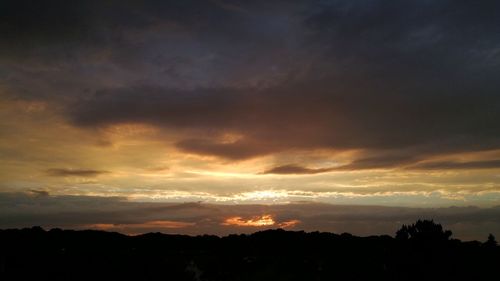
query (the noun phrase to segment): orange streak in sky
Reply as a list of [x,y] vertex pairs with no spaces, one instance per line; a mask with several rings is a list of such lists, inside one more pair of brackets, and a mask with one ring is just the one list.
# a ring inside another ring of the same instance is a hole
[[126,228],[130,227],[139,228],[155,228],[153,227],[162,228],[182,228],[196,225],[195,223],[189,222],[175,221],[161,220],[156,221],[151,221],[142,223],[120,224],[94,224],[88,225],[88,227],[97,229],[108,230],[120,228]]
[[253,226],[255,227],[260,226],[264,226],[273,225],[276,223],[271,215],[263,215],[261,216],[257,216],[247,220],[245,220],[241,217],[237,216],[228,218],[221,224],[226,225],[247,226]]
[[283,228],[286,228],[293,227],[301,222],[298,220],[291,220],[289,221],[285,221],[280,223],[279,226]]

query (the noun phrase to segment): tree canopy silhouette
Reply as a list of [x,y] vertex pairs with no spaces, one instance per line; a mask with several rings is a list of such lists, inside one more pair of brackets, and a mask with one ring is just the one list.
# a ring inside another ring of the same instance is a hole
[[400,240],[408,240],[435,241],[449,240],[452,234],[451,230],[443,230],[442,225],[436,223],[432,220],[419,220],[415,223],[410,225],[403,225],[396,233],[396,238]]
[[498,244],[496,240],[495,236],[494,236],[490,233],[488,237],[486,242],[485,243],[484,242],[485,246],[490,247],[496,247]]
[[171,280],[180,281],[197,280],[212,281],[349,280],[454,280],[491,280],[491,276],[495,276],[500,265],[500,250],[492,234],[485,243],[475,241],[465,242],[450,238],[452,233],[433,221],[422,220],[410,225],[405,225],[397,232],[396,239],[387,235],[381,236],[359,237],[347,233],[341,234],[315,232],[307,233],[302,231],[268,230],[248,235],[231,235],[224,237],[205,235],[201,236],[171,235],[156,233],[130,236],[110,232],[85,230],[81,231],[54,229],[46,231],[39,227],[23,229],[0,230],[0,280],[73,280]]

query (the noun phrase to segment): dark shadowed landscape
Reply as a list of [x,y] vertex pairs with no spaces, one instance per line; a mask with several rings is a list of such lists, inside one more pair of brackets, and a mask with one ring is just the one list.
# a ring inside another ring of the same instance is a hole
[[39,227],[22,229],[0,230],[0,277],[4,280],[208,280],[354,280],[495,280],[500,264],[500,248],[492,234],[483,242],[474,241],[466,242],[451,238],[452,232],[431,221],[419,221],[414,224],[402,226],[393,237],[387,235],[363,237],[354,236],[348,233],[337,234],[325,232],[286,231],[282,229],[262,231],[247,235],[232,235],[221,237],[208,235],[194,236],[154,233],[132,236],[111,232],[84,230],[78,231],[55,229],[46,231]]

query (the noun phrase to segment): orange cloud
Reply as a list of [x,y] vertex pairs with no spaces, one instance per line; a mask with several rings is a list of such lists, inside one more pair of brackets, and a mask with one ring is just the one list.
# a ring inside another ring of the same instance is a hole
[[272,215],[264,215],[260,216],[256,216],[250,219],[246,220],[241,217],[238,216],[227,218],[222,225],[227,225],[246,226],[252,226],[256,227],[261,226],[265,226],[274,225],[275,223],[274,219],[273,219]]
[[290,228],[295,226],[300,223],[300,220],[291,220],[289,221],[285,221],[280,223],[279,226],[282,228]]
[[245,226],[259,227],[262,226],[270,226],[274,225],[283,228],[290,228],[300,223],[300,221],[295,219],[287,221],[279,222],[279,223],[275,221],[272,215],[266,214],[267,215],[255,216],[246,220],[239,216],[232,217],[226,218],[222,225]]

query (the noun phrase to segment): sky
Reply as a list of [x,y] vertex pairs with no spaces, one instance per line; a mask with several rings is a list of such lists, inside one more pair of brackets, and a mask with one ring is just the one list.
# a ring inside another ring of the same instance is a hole
[[373,0],[291,0],[120,1],[6,0],[0,2],[0,204],[0,228],[39,225],[51,227],[93,228],[135,233],[154,230],[192,234],[246,232],[267,227],[374,234],[393,233],[399,225],[424,216],[442,218],[462,238],[479,239],[491,232],[500,234],[500,216],[490,215],[500,212],[500,84],[500,1],[431,0],[405,1]]

